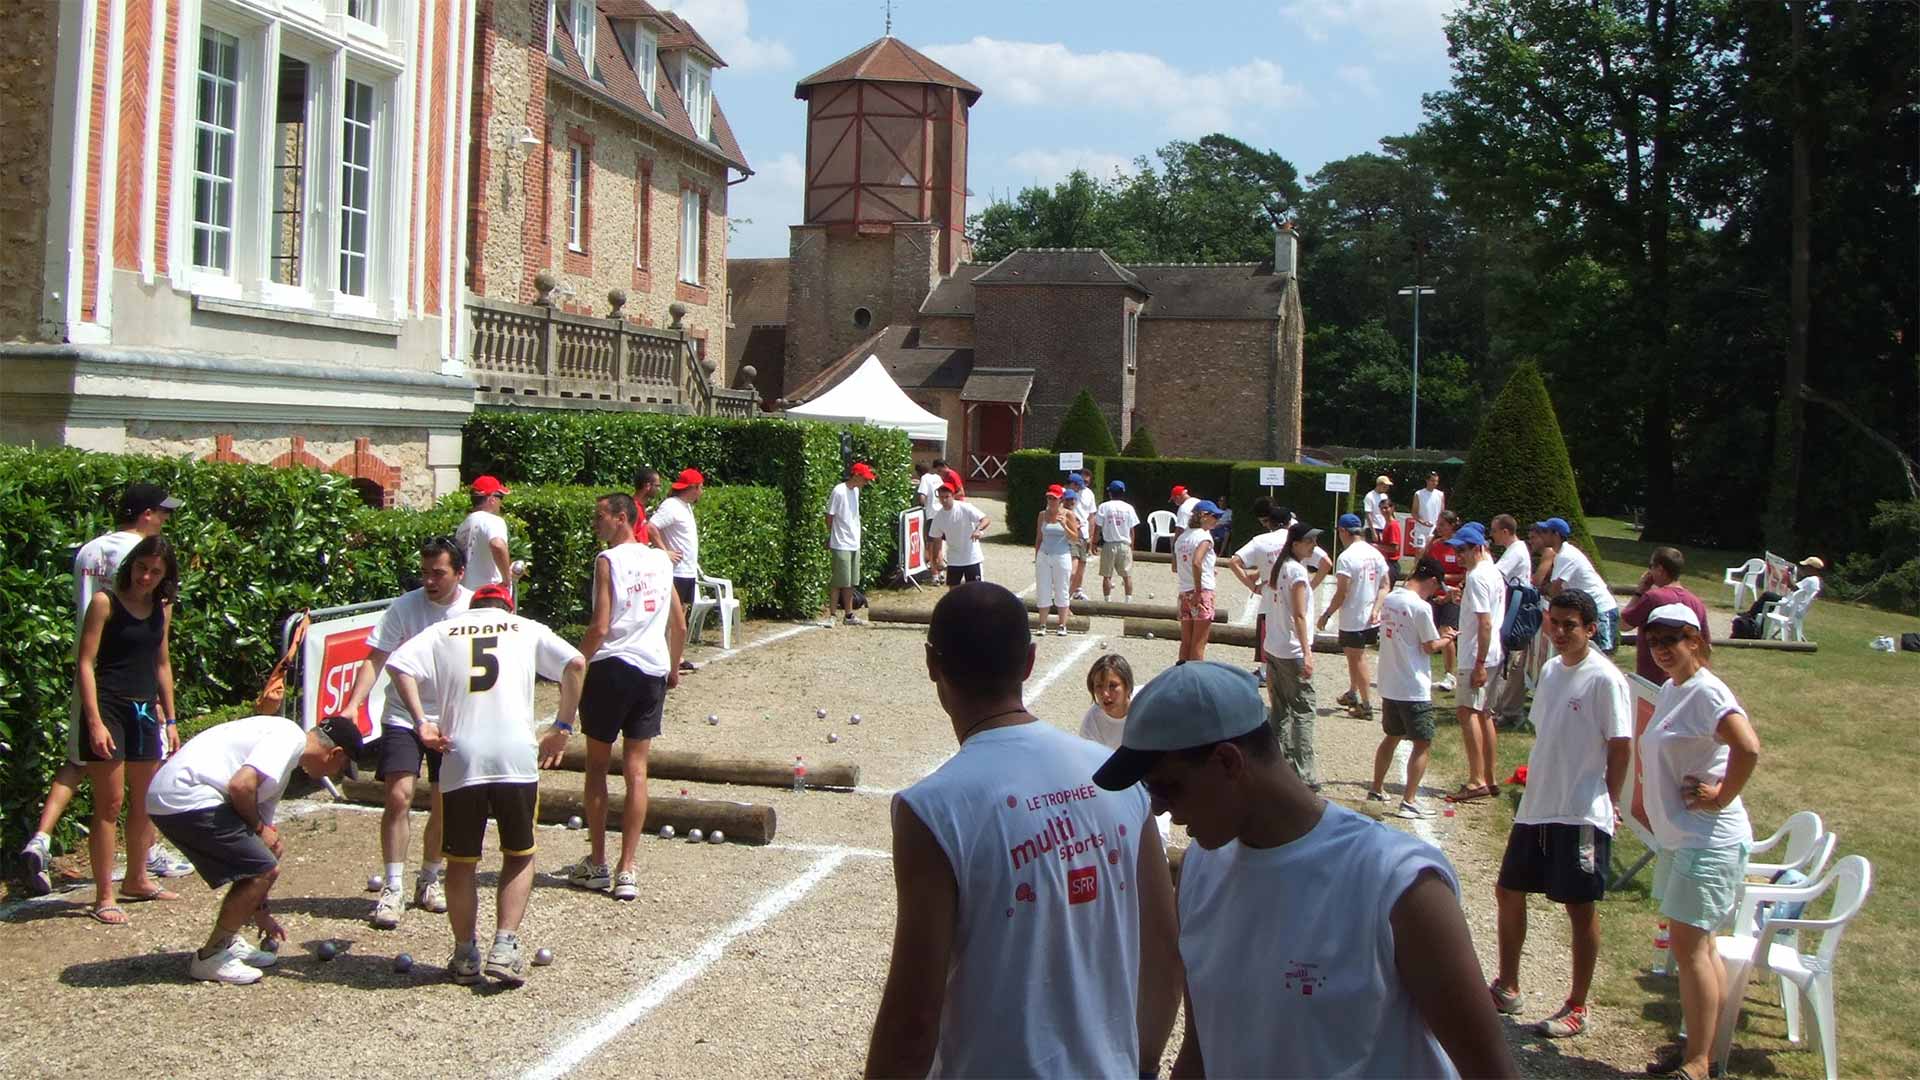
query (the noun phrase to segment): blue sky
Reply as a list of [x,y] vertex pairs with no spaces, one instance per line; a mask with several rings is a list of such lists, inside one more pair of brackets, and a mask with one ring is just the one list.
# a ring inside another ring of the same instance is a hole
[[[1420,96],[1445,86],[1448,74],[1442,21],[1458,0],[1203,0],[1182,5],[1125,0],[977,0],[961,5],[895,0],[893,34],[983,88],[983,97],[971,113],[970,214],[1031,184],[1051,184],[1079,166],[1103,176],[1170,140],[1221,131],[1285,156],[1306,176],[1327,161],[1376,148],[1379,137],[1411,131],[1420,121]],[[731,257],[785,256],[789,227],[800,214],[805,107],[792,93],[796,81],[882,35],[884,0],[671,0],[668,4],[697,25],[731,66],[715,74],[715,91],[757,175],[731,189],[730,213],[740,224],[729,248]]]

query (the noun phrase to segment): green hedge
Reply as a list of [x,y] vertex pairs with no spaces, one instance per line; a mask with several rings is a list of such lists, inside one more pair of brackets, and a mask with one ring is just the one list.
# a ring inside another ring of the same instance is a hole
[[1114,438],[1110,425],[1089,391],[1083,388],[1069,405],[1052,445],[1054,451],[1081,452],[1089,456],[1116,456],[1121,449]]
[[1146,426],[1143,425],[1135,428],[1133,436],[1121,450],[1120,456],[1135,458],[1155,458],[1160,456],[1152,434]]
[[1411,513],[1413,492],[1425,486],[1426,476],[1431,472],[1439,472],[1441,491],[1451,494],[1457,490],[1461,476],[1466,467],[1464,462],[1448,463],[1428,459],[1377,457],[1355,457],[1342,460],[1342,464],[1353,471],[1357,483],[1362,483],[1370,491],[1374,477],[1385,474],[1395,482],[1391,492],[1397,508],[1406,513]]
[[1173,509],[1169,502],[1170,489],[1177,484],[1186,486],[1191,494],[1202,499],[1217,500],[1230,494],[1232,462],[1223,460],[1180,458],[1135,458],[1115,457],[1104,462],[1106,480],[1120,480],[1127,485],[1126,498],[1134,507],[1142,523],[1136,544],[1144,550],[1148,543],[1149,530],[1146,523],[1152,511]]
[[[1348,469],[1284,463],[1286,484],[1273,489],[1272,498],[1277,504],[1290,510],[1301,520],[1327,531],[1322,547],[1333,548],[1332,530],[1338,516],[1352,508],[1360,496],[1356,493],[1330,494],[1325,489],[1325,477],[1330,474],[1355,475]],[[1252,509],[1255,500],[1268,495],[1268,489],[1259,483],[1260,469],[1276,463],[1250,461],[1232,464],[1228,508],[1234,512],[1228,554],[1257,534],[1260,528]],[[1358,486],[1356,477],[1351,486]]]
[[1487,523],[1497,514],[1511,513],[1523,531],[1533,522],[1557,515],[1572,525],[1572,542],[1592,556],[1598,552],[1584,517],[1574,474],[1555,409],[1536,365],[1523,360],[1484,415],[1451,504],[1462,519]]
[[[1017,451],[1010,455],[1008,469],[1007,528],[1020,543],[1030,545],[1034,542],[1035,525],[1045,505],[1045,490],[1053,484],[1064,484],[1066,473],[1058,468],[1059,454],[1054,450],[1035,449]],[[1097,501],[1105,501],[1106,464],[1113,459],[1084,455],[1084,469],[1092,471]]]

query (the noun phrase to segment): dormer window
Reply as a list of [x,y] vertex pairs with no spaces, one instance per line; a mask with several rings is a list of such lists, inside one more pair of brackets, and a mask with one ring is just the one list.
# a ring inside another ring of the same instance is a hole
[[575,49],[590,77],[599,80],[602,76],[597,60],[594,37],[596,20],[596,12],[593,0],[549,0],[548,39],[548,54],[557,59],[561,56],[555,26],[564,26],[573,42]]
[[712,140],[712,125],[711,68],[687,55],[683,57],[681,68],[681,95],[689,119],[696,135],[703,140]]
[[656,34],[634,21],[625,20],[614,23],[616,35],[623,51],[630,62],[648,105],[657,109],[656,84],[656,73],[658,65],[658,47]]

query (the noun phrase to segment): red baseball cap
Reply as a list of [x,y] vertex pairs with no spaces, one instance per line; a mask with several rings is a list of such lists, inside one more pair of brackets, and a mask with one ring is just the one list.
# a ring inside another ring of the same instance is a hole
[[514,599],[512,590],[503,584],[496,583],[483,586],[474,591],[470,602],[478,602],[484,600],[500,600],[505,602],[509,611],[514,609]]
[[1055,484],[1048,487],[1046,491],[1047,496],[1053,498],[1063,498],[1065,493],[1063,485]]
[[875,474],[869,465],[863,462],[855,462],[851,467],[850,472],[853,476],[868,480],[875,480]]
[[1183,485],[1176,485],[1171,489],[1170,497],[1177,498],[1187,494],[1187,488]]
[[482,475],[474,480],[471,486],[471,493],[482,496],[501,495],[510,494],[510,489],[506,486],[496,477],[492,475]]
[[697,469],[689,468],[682,471],[671,486],[672,490],[679,491],[691,487],[704,485],[704,477]]

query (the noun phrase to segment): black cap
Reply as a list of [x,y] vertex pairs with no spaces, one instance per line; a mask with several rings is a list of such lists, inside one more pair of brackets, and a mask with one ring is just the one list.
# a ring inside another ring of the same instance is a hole
[[172,497],[168,489],[161,485],[148,483],[132,483],[123,492],[119,508],[119,523],[134,521],[149,509],[175,510],[180,505],[178,500]]
[[336,715],[324,718],[315,725],[314,731],[331,746],[343,748],[348,756],[343,774],[348,779],[359,779],[355,760],[361,753],[363,746],[363,738],[357,724],[346,716]]

